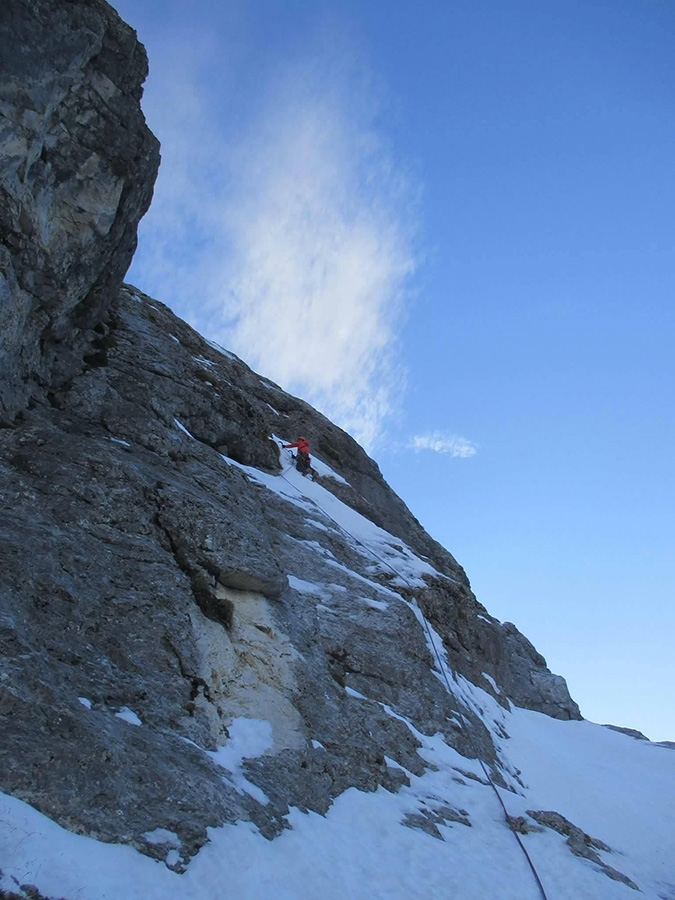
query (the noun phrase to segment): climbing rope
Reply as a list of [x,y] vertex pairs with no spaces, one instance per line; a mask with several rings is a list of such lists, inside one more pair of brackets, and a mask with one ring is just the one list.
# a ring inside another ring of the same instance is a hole
[[[507,826],[517,842],[526,860],[535,880],[543,900],[548,900],[546,892],[531,857],[520,836],[511,825],[511,819],[503,799],[486,765],[480,756],[472,735],[470,729],[464,728],[470,743],[487,781],[494,791],[504,815]],[[396,570],[391,564],[342,525],[315,500],[311,500],[342,532],[348,536],[374,558],[390,570],[397,577],[406,583],[414,593],[414,586],[410,580]],[[447,667],[443,662],[441,655],[426,617],[413,593],[412,602],[420,612],[424,628],[437,661],[439,670],[443,677],[448,692],[456,704],[460,704],[451,686],[447,673]],[[286,470],[282,469],[280,475],[300,496],[304,496],[298,487],[287,478],[285,474],[294,466],[292,462]]]

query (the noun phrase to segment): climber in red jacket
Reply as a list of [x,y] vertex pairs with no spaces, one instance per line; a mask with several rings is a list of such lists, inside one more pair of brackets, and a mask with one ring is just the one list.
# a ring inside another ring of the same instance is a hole
[[310,445],[306,438],[301,436],[293,443],[283,445],[284,449],[297,449],[296,460],[296,469],[304,476],[311,474]]

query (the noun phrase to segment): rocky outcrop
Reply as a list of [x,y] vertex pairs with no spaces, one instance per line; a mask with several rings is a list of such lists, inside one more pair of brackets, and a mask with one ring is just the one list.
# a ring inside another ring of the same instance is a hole
[[[398,532],[387,547],[395,566],[404,541],[434,556],[440,568],[415,592],[351,540],[318,506],[270,491],[259,479],[280,471],[278,449],[269,436],[293,437],[300,427],[320,447],[350,447],[342,459],[323,455],[348,482],[368,466],[364,452],[325,418],[255,374],[237,358],[212,347],[162,305],[131,288],[121,290],[105,321],[110,339],[104,364],[92,365],[0,433],[0,556],[2,673],[0,709],[10,727],[0,750],[2,789],[27,800],[70,828],[129,843],[155,855],[163,849],[142,837],[159,826],[179,835],[183,861],[204,841],[208,825],[249,817],[270,837],[282,826],[289,804],[325,812],[332,798],[348,787],[395,789],[403,775],[385,757],[418,774],[426,765],[407,726],[384,711],[387,705],[428,735],[440,731],[462,753],[496,763],[491,737],[472,711],[450,696],[435,676],[424,634],[407,600],[414,594],[442,636],[454,668],[507,703],[513,661],[502,635],[525,639],[493,620],[476,601],[460,568],[417,529],[405,530],[405,510],[373,469],[368,473],[380,523]],[[267,805],[224,784],[220,767],[206,754],[227,741],[229,722],[240,715],[272,722],[273,752],[247,764],[248,779],[267,794]],[[540,657],[520,655],[523,676],[531,679],[531,705],[548,703],[554,679]],[[328,475],[321,484],[340,493],[346,486]],[[132,709],[140,728],[117,714]]]
[[610,724],[606,724],[602,726],[604,727],[631,737],[637,740],[641,740],[648,741],[649,739],[641,732],[639,730]]
[[493,664],[489,669],[507,696],[518,706],[542,712],[555,718],[564,719],[581,719],[578,705],[571,698],[564,678],[549,671],[545,659],[532,644],[511,622],[501,624],[499,646]]
[[[206,838],[208,826],[248,819],[270,838],[285,827],[289,806],[323,813],[346,788],[395,790],[430,764],[418,751],[420,736],[440,734],[464,756],[481,756],[498,781],[506,782],[490,733],[469,702],[449,691],[436,674],[423,614],[438,631],[454,670],[493,695],[562,718],[579,716],[564,684],[514,626],[499,624],[476,600],[464,572],[451,555],[428,536],[355,441],[302,401],[261,378],[232,354],[211,345],[163,306],[130,286],[118,287],[134,248],[136,224],[149,199],[158,153],[138,107],[146,59],[132,32],[102,0],[74,4],[45,0],[12,0],[2,8],[3,61],[13,70],[3,76],[2,265],[0,320],[5,345],[0,380],[3,424],[0,434],[0,697],[0,789],[27,801],[71,829],[134,846],[180,870]],[[287,440],[306,433],[324,470],[320,503],[283,480],[276,434]],[[269,723],[269,746],[254,759],[234,761],[216,754],[241,719]],[[326,509],[333,495],[381,528],[377,554],[353,537]],[[410,819],[414,827],[458,821],[447,806]]]
[[566,720],[582,718],[579,709],[570,696],[564,677],[550,673],[545,659],[512,623],[499,623],[476,599],[462,571],[450,570],[454,573],[451,579],[427,578],[427,586],[414,592],[424,612],[442,637],[451,665],[474,683],[490,693],[504,706],[510,701],[522,707],[542,712],[552,717]]
[[604,862],[597,851],[612,853],[612,848],[602,841],[589,835],[558,812],[542,810],[538,811],[528,810],[526,814],[540,824],[566,837],[566,844],[571,853],[579,857],[590,860],[609,878],[622,883],[634,890],[640,890],[637,884],[624,874]]
[[136,226],[149,205],[159,160],[158,143],[146,126],[139,104],[147,67],[146,53],[133,32],[103,0],[69,3],[58,0],[5,0],[0,7],[0,320],[0,422],[8,422],[33,399],[64,383],[81,369],[84,355],[94,362],[103,353],[107,334],[100,324],[123,279],[136,246]]

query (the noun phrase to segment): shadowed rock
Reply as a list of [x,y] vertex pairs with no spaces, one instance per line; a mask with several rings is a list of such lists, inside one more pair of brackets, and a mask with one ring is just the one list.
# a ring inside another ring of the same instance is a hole
[[147,70],[146,54],[133,31],[104,0],[68,4],[58,0],[3,0],[0,11],[0,330],[3,351],[0,357],[0,421],[10,421],[29,401],[64,383],[86,365],[97,365],[104,361],[110,332],[102,322],[128,268],[136,245],[136,228],[150,201],[159,160],[158,143],[146,126],[139,103]]

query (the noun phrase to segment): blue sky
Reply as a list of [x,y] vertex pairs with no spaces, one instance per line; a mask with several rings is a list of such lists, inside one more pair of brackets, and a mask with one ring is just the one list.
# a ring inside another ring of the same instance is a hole
[[675,161],[675,8],[669,0],[450,0],[438,2],[300,0],[193,4],[176,0],[124,0],[115,5],[148,47],[152,67],[143,108],[163,147],[163,166],[129,279],[294,393],[306,398],[365,440],[389,481],[423,523],[464,565],[478,597],[494,615],[517,624],[567,681],[587,718],[640,728],[652,739],[675,739],[673,566],[675,547],[673,458]]

